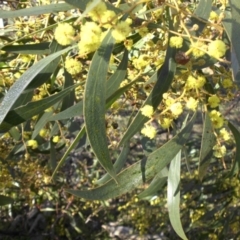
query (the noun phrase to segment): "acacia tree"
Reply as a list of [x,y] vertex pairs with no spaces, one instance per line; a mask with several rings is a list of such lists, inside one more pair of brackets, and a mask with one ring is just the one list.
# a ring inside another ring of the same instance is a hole
[[[85,135],[97,160],[106,172],[105,176],[100,176],[89,189],[78,184],[72,189],[66,188],[64,191],[78,197],[93,200],[105,200],[114,198],[140,187],[146,188],[137,196],[141,199],[155,196],[167,182],[167,203],[170,221],[177,234],[183,239],[187,239],[180,220],[180,197],[181,171],[181,162],[185,160],[189,168],[187,144],[198,112],[202,115],[203,127],[196,170],[198,181],[203,181],[211,164],[212,159],[216,159],[222,170],[218,177],[224,177],[230,186],[234,182],[235,193],[231,203],[236,204],[239,197],[239,131],[223,112],[222,106],[235,98],[238,93],[240,50],[238,46],[240,6],[237,0],[227,1],[167,1],[105,1],[67,0],[63,3],[50,3],[50,1],[39,1],[39,6],[31,6],[31,2],[20,2],[15,11],[0,10],[0,17],[9,19],[10,24],[5,27],[1,40],[1,87],[0,126],[3,155],[2,166],[11,166],[10,159],[20,153],[22,157],[21,164],[31,161],[35,153],[49,154],[50,158],[49,162],[50,170],[43,171],[45,184],[54,182],[67,157]],[[130,144],[135,135],[141,138],[146,157],[125,168]],[[84,123],[72,142],[68,140],[69,126],[74,118],[84,118]],[[173,135],[160,147],[157,138],[157,133],[161,128]],[[114,116],[120,116],[123,109],[127,113],[127,123],[115,123]],[[3,185],[1,200],[3,204],[13,201]],[[60,160],[56,161],[56,152],[63,149],[65,153]],[[235,150],[228,149],[234,140],[236,144]],[[6,174],[7,182],[13,181],[11,174]],[[122,150],[116,159],[112,157],[118,150]],[[33,162],[27,171],[36,168]],[[112,127],[106,129],[106,120]],[[4,145],[7,141],[12,143],[8,146]],[[227,154],[232,160],[225,160]]]

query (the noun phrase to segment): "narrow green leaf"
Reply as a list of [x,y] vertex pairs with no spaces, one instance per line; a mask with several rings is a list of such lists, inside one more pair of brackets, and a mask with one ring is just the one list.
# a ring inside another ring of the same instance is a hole
[[83,106],[85,124],[87,135],[91,146],[98,160],[108,173],[116,180],[116,175],[114,171],[109,152],[108,147],[106,132],[105,121],[105,113],[106,91],[106,82],[108,70],[108,66],[113,48],[114,40],[111,35],[111,31],[109,31],[98,50],[94,54],[89,70],[85,88],[84,97],[84,108]]
[[[164,93],[168,90],[171,85],[174,75],[176,68],[176,64],[174,60],[175,50],[175,49],[168,47],[166,56],[165,61],[161,68],[158,71],[157,81],[154,87],[150,93],[148,97],[142,106],[142,107],[146,105],[151,105],[155,111],[162,100],[163,93]],[[140,109],[130,125],[127,130],[124,134],[119,144],[120,145],[127,141],[136,133],[142,128],[143,124],[149,120],[150,119],[141,114],[141,113]]]
[[50,54],[50,50],[49,47],[50,43],[48,42],[42,42],[44,43],[21,45],[16,45],[6,46],[1,49],[2,50],[7,52],[11,52],[21,54]]
[[154,196],[158,194],[158,193],[163,187],[167,181],[168,171],[166,167],[157,173],[157,174],[151,182],[147,189],[146,189],[137,196],[141,199]]
[[97,188],[90,190],[73,190],[67,189],[66,191],[73,195],[87,199],[94,200],[105,200],[109,199],[114,198],[123,194],[131,191],[138,187],[145,182],[151,179],[160,171],[169,164],[176,154],[180,151],[182,147],[186,142],[189,136],[195,120],[196,116],[195,113],[189,122],[185,128],[184,128],[175,136],[169,141],[151,154],[150,154],[148,158],[137,162],[121,172],[117,175],[118,183],[117,185],[113,179],[112,179],[105,184]]
[[[128,142],[123,146],[122,150],[113,166],[114,166],[115,172],[117,173],[121,172],[120,171],[123,167],[127,159],[127,155],[128,155],[130,149],[129,148],[129,144]],[[111,179],[111,176],[109,174],[105,174],[102,178],[96,181],[97,186],[98,185],[102,185],[106,183],[107,181]]]
[[44,128],[44,127],[48,121],[48,120],[53,114],[52,110],[51,112],[44,112],[39,118],[36,124],[32,133],[31,139],[35,139],[38,134],[39,134],[40,130]]
[[[30,102],[27,104],[23,106],[17,108],[8,112],[7,116],[5,118],[4,123],[6,123],[10,126],[15,126],[28,120],[32,117],[40,113],[46,109],[52,106],[63,98],[69,94],[69,92],[73,90],[77,85],[73,85],[75,86],[71,86],[56,94],[54,94],[46,98],[34,102]],[[2,124],[0,126],[0,131],[6,131],[10,129],[6,129],[6,125]]]
[[128,57],[128,51],[125,49],[121,62],[118,67],[117,69],[112,76],[108,79],[107,84],[107,98],[111,96],[119,87],[121,83],[125,78],[127,73]]
[[237,173],[239,173],[240,169],[240,133],[239,131],[232,123],[228,122],[228,126],[232,133],[234,137],[236,144],[236,152],[234,161],[233,166],[231,170],[231,174],[232,176],[236,174]]
[[28,8],[21,9],[17,10],[11,11],[0,10],[0,14],[1,18],[14,18],[24,16],[32,16],[37,15],[50,13],[57,12],[62,12],[70,10],[75,8],[71,5],[66,3],[58,3],[56,4],[52,4],[39,6]]
[[0,195],[0,206],[1,206],[13,203],[14,199],[11,198],[3,195]]
[[231,12],[227,10],[225,12],[225,17],[223,21],[223,25],[231,42],[231,65],[233,72],[233,77],[236,81],[239,86],[240,82],[240,49],[239,45],[240,23],[240,15],[239,11],[240,7],[240,2],[237,0],[231,0],[229,3],[231,7]]
[[182,239],[187,240],[187,238],[183,230],[180,217],[180,181],[181,161],[181,151],[179,151],[170,164],[168,177],[167,196],[167,202],[170,221],[172,226],[175,231]]
[[85,132],[85,127],[84,125],[77,135],[71,144],[65,152],[63,156],[59,162],[58,163],[52,175],[51,179],[54,179],[59,168],[64,164],[65,160],[71,151],[72,151],[79,141],[84,135],[86,131]]
[[42,70],[55,59],[60,56],[64,53],[70,50],[76,46],[72,47],[69,47],[65,49],[46,57],[38,62],[26,71],[14,84],[6,94],[1,104],[0,109],[0,124],[1,124],[12,107],[19,97],[28,86],[31,82],[41,71]]
[[[76,7],[77,8],[81,9],[82,11],[86,10],[87,5],[89,2],[89,0],[65,0],[67,3],[72,5]],[[106,1],[107,9],[110,10],[111,10],[115,12],[116,13],[120,13],[121,11],[120,9],[116,8],[111,4],[107,2]]]
[[54,171],[57,165],[57,161],[56,156],[57,156],[56,154],[56,150],[53,142],[51,140],[50,142],[50,157],[49,162],[50,168],[53,172]]
[[198,172],[200,181],[202,181],[206,173],[206,172],[211,160],[213,151],[212,150],[213,146],[214,146],[216,141],[215,136],[213,132],[212,123],[211,121],[208,113],[206,113],[205,116],[203,127],[203,133],[201,143],[201,147],[199,161],[199,170]]
[[[191,26],[193,26],[195,24],[199,25],[198,26],[198,28],[196,32],[196,35],[199,36],[202,32],[206,24],[206,23],[204,21],[209,21],[208,20],[209,16],[212,9],[212,1],[206,0],[200,0],[192,17],[191,18]],[[203,21],[200,20],[205,20]]]
[[[61,108],[60,112],[64,111],[64,110],[69,108],[70,107],[74,105],[75,97],[75,93],[76,92],[72,91],[63,99]],[[64,71],[64,79],[65,77],[64,84],[64,88],[70,87],[70,86],[74,85],[74,81],[72,75],[70,74],[65,70]]]

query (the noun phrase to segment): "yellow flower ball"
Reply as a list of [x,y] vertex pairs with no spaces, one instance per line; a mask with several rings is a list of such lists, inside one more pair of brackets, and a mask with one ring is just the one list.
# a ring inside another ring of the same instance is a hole
[[230,135],[225,128],[222,128],[220,131],[220,136],[226,141],[228,141],[230,139]]
[[176,36],[172,36],[170,39],[170,43],[169,41],[170,47],[175,48],[181,48],[183,44],[183,38],[181,37]]
[[186,107],[191,110],[194,111],[196,111],[196,109],[198,105],[198,100],[196,100],[192,97],[191,97],[187,100],[186,105]]
[[224,121],[223,117],[222,117],[220,112],[216,110],[212,110],[209,114],[210,119],[212,123],[213,127],[217,129],[222,127],[224,123]]
[[55,143],[58,143],[60,141],[60,137],[58,136],[54,136],[52,141]]
[[159,123],[163,129],[167,129],[170,128],[173,121],[173,119],[169,118],[164,118],[160,120]]
[[156,131],[154,127],[149,125],[145,125],[143,129],[141,131],[142,134],[147,137],[151,139],[153,139],[156,135]]
[[174,117],[178,117],[183,111],[182,104],[179,102],[177,102],[175,103],[170,106],[170,110],[172,113]]
[[152,106],[148,105],[145,105],[144,107],[140,109],[140,110],[142,114],[143,115],[147,117],[151,118],[154,110]]
[[[107,9],[106,4],[102,1],[101,1],[88,13],[90,17],[91,17],[93,21],[98,21]],[[89,7],[89,5],[93,2],[91,2],[87,4],[87,7]]]
[[223,146],[221,146],[217,144],[217,146],[216,144],[213,148],[214,152],[213,150],[213,155],[217,158],[221,158],[225,156],[226,154],[226,148],[223,144]]
[[59,44],[64,46],[68,45],[72,43],[72,40],[74,36],[75,32],[74,28],[68,23],[60,23],[56,28],[54,35],[54,36],[56,40]]
[[208,46],[208,54],[213,57],[218,59],[219,58],[224,56],[227,49],[226,45],[225,44],[222,40],[215,40],[211,42]]
[[27,142],[27,146],[32,147],[30,148],[34,149],[38,148],[38,144],[36,140],[28,140]]
[[233,85],[233,83],[231,79],[224,79],[222,82],[222,86],[225,88],[231,88]]
[[104,12],[101,16],[101,22],[103,27],[105,28],[109,28],[116,24],[117,21],[116,14],[114,11],[108,10]]
[[82,69],[82,65],[81,62],[78,61],[78,60],[70,58],[67,58],[65,62],[65,67],[67,71],[68,72],[72,75],[74,75],[80,73]]
[[125,21],[121,21],[113,28],[112,33],[113,38],[117,41],[115,42],[121,42],[125,40],[127,36],[131,33],[131,28],[127,22]]
[[218,97],[219,96],[214,95],[208,98],[208,102],[211,108],[214,108],[219,106],[220,100]]

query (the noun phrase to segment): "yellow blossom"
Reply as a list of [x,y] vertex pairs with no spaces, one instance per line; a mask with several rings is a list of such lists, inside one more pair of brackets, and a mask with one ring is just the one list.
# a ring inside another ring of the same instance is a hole
[[156,135],[156,131],[154,127],[149,125],[145,125],[143,129],[141,131],[142,134],[147,137],[151,139],[153,139]]
[[31,147],[32,149],[36,149],[38,146],[38,144],[36,140],[28,140],[27,142],[27,146]]
[[181,48],[183,43],[183,38],[181,37],[176,36],[172,36],[170,39],[170,43],[169,41],[170,47],[174,48],[173,47],[177,48]]
[[233,85],[233,83],[231,79],[224,79],[222,82],[223,87],[226,88],[231,88]]
[[[92,22],[86,22],[81,28],[80,37],[81,39],[79,43],[78,44],[79,52],[80,56],[82,54],[86,54],[95,51],[100,45],[101,41],[102,31],[101,29],[96,23]],[[89,40],[90,38],[91,40],[91,41]]]
[[209,20],[217,21],[218,19],[218,14],[216,12],[212,11],[210,13]]
[[121,21],[115,26],[114,27],[112,31],[112,34],[113,38],[117,41],[115,42],[120,42],[125,40],[128,35],[129,35],[131,31],[131,27],[129,25],[126,21]]
[[170,127],[172,123],[173,119],[165,117],[164,119],[163,117],[163,119],[159,121],[159,123],[163,129],[167,129],[170,128]]
[[48,132],[47,131],[46,129],[41,129],[39,133],[40,136],[44,138],[45,137],[46,137]]
[[214,95],[208,98],[208,102],[211,108],[214,108],[219,106],[220,100],[218,97],[219,96]]
[[213,57],[218,59],[219,58],[224,56],[227,49],[226,45],[225,44],[222,40],[215,40],[211,42],[208,46],[208,54]]
[[56,28],[54,35],[54,36],[56,40],[59,44],[64,46],[68,45],[72,43],[72,40],[74,36],[75,32],[74,28],[68,23],[60,23]]
[[217,145],[214,146],[213,149],[214,150],[213,155],[217,158],[221,158],[225,156],[226,154],[226,148],[223,144],[223,146],[221,146],[217,144]]
[[68,72],[72,75],[74,75],[80,73],[82,69],[82,65],[81,62],[75,59],[69,58],[67,58],[65,62],[65,67],[67,71]]
[[220,131],[220,136],[226,141],[228,141],[230,139],[230,135],[225,128],[222,128]]
[[134,67],[138,69],[142,69],[146,67],[149,63],[149,59],[147,55],[143,54],[141,55],[139,56],[141,57],[133,59],[133,63]]
[[183,111],[182,104],[179,102],[177,102],[175,103],[170,106],[170,110],[174,116],[174,117],[178,117],[182,112]]
[[52,141],[55,143],[58,143],[60,141],[60,137],[58,136],[54,136]]
[[116,14],[114,11],[108,10],[104,12],[101,16],[101,22],[103,27],[105,28],[109,28],[116,24],[117,21]]
[[209,116],[213,125],[213,127],[217,129],[217,128],[221,128],[223,126],[224,122],[224,121],[223,117],[222,117],[220,112],[216,110],[212,110],[209,114]]
[[154,110],[152,106],[148,105],[145,105],[144,107],[140,109],[140,110],[142,114],[143,115],[147,117],[151,118]]
[[[107,9],[106,4],[102,1],[101,1],[88,13],[90,17],[91,17],[93,21],[98,21]],[[88,3],[87,7],[92,3],[91,1],[90,3]]]
[[141,27],[138,31],[138,32],[141,37],[143,37],[149,32],[147,27]]
[[204,50],[206,51],[207,50],[207,46],[208,45],[204,44],[204,42],[197,42],[192,45],[191,46],[192,52],[191,52],[193,56],[197,58],[202,56],[206,53],[202,50]]
[[191,97],[187,100],[186,105],[186,107],[191,110],[196,111],[196,109],[198,105],[198,100],[196,100],[192,97]]

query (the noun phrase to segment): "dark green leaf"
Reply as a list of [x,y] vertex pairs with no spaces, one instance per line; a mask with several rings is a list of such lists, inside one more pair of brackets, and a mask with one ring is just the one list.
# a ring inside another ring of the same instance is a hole
[[[129,148],[129,143],[126,143],[123,147],[123,148],[121,152],[113,166],[114,166],[115,172],[117,173],[121,172],[120,171],[123,167],[127,159],[127,155],[128,155],[130,149]],[[100,185],[105,184],[108,180],[112,179],[111,178],[109,174],[105,174],[102,178],[96,181],[96,184]]]
[[50,43],[48,42],[42,42],[44,43],[21,45],[16,45],[6,46],[2,48],[3,51],[16,53],[21,54],[50,54],[50,49],[49,47]]
[[231,172],[232,177],[234,174],[239,173],[240,169],[240,133],[239,131],[232,123],[228,122],[228,126],[232,133],[234,137],[236,145],[236,152],[234,161],[233,166]]
[[115,179],[116,175],[114,171],[109,152],[108,147],[106,132],[105,121],[105,115],[106,107],[105,109],[106,95],[106,83],[108,71],[108,66],[113,48],[114,40],[111,35],[111,31],[109,31],[98,50],[94,54],[89,70],[85,88],[84,97],[84,108],[83,106],[85,124],[87,135],[91,146],[98,160],[108,173]]
[[41,60],[34,65],[25,72],[14,84],[6,94],[1,104],[0,109],[0,123],[1,125],[3,121],[10,110],[19,97],[29,85],[32,81],[45,67],[62,54],[72,49],[74,47],[69,47],[65,49],[51,55]]
[[182,239],[187,240],[187,238],[183,230],[180,217],[180,181],[181,161],[181,151],[178,152],[178,153],[171,162],[170,164],[168,177],[167,196],[167,202],[170,221],[172,226],[175,231]]
[[[199,25],[195,35],[200,36],[206,24],[206,20],[207,22],[209,17],[212,9],[212,1],[200,0],[195,11],[194,12],[193,16],[191,18],[191,26],[193,26],[195,24]],[[202,20],[204,21],[201,21]]]
[[204,175],[205,177],[206,172],[211,160],[213,151],[212,152],[213,146],[214,146],[216,141],[215,136],[213,132],[212,122],[211,121],[208,113],[206,113],[205,116],[203,127],[203,133],[201,143],[201,147],[199,161],[199,178],[202,182]]
[[72,151],[79,141],[84,135],[86,131],[85,132],[85,127],[84,125],[77,135],[74,140],[65,152],[63,156],[59,162],[58,163],[53,173],[51,178],[54,179],[55,176],[58,170],[64,163],[67,157],[71,151]]
[[[38,101],[32,102],[30,102],[27,104],[10,111],[9,112],[5,118],[4,122],[8,124],[10,126],[15,126],[26,121],[30,119],[34,116],[41,113],[46,109],[52,106],[70,93],[77,85],[75,85],[69,87],[58,93],[45,98]],[[0,131],[6,131],[10,129],[6,129],[4,124],[2,125],[1,123],[0,127]]]
[[14,18],[24,16],[31,16],[49,13],[58,12],[62,12],[70,10],[75,8],[73,6],[66,3],[56,3],[58,4],[53,4],[38,6],[29,8],[19,9],[21,10],[8,11],[0,10],[0,14],[1,18]]
[[108,79],[107,84],[107,98],[111,96],[119,87],[121,83],[125,78],[127,73],[128,59],[128,52],[129,51],[125,50],[120,64],[119,65],[117,69],[112,76]]
[[112,179],[105,184],[97,188],[90,190],[73,190],[67,189],[66,191],[73,195],[87,199],[94,200],[105,200],[109,199],[114,198],[123,194],[131,191],[142,184],[151,179],[165,167],[166,167],[181,149],[186,142],[189,136],[195,120],[197,114],[195,114],[185,128],[182,129],[178,134],[165,144],[154,152],[150,154],[148,158],[141,161],[139,161],[121,172],[117,176],[118,184]]
[[168,172],[167,168],[166,167],[157,173],[157,174],[151,182],[147,189],[140,193],[138,196],[141,199],[156,196],[154,195],[158,195],[158,192],[162,189],[165,184],[167,180]]

